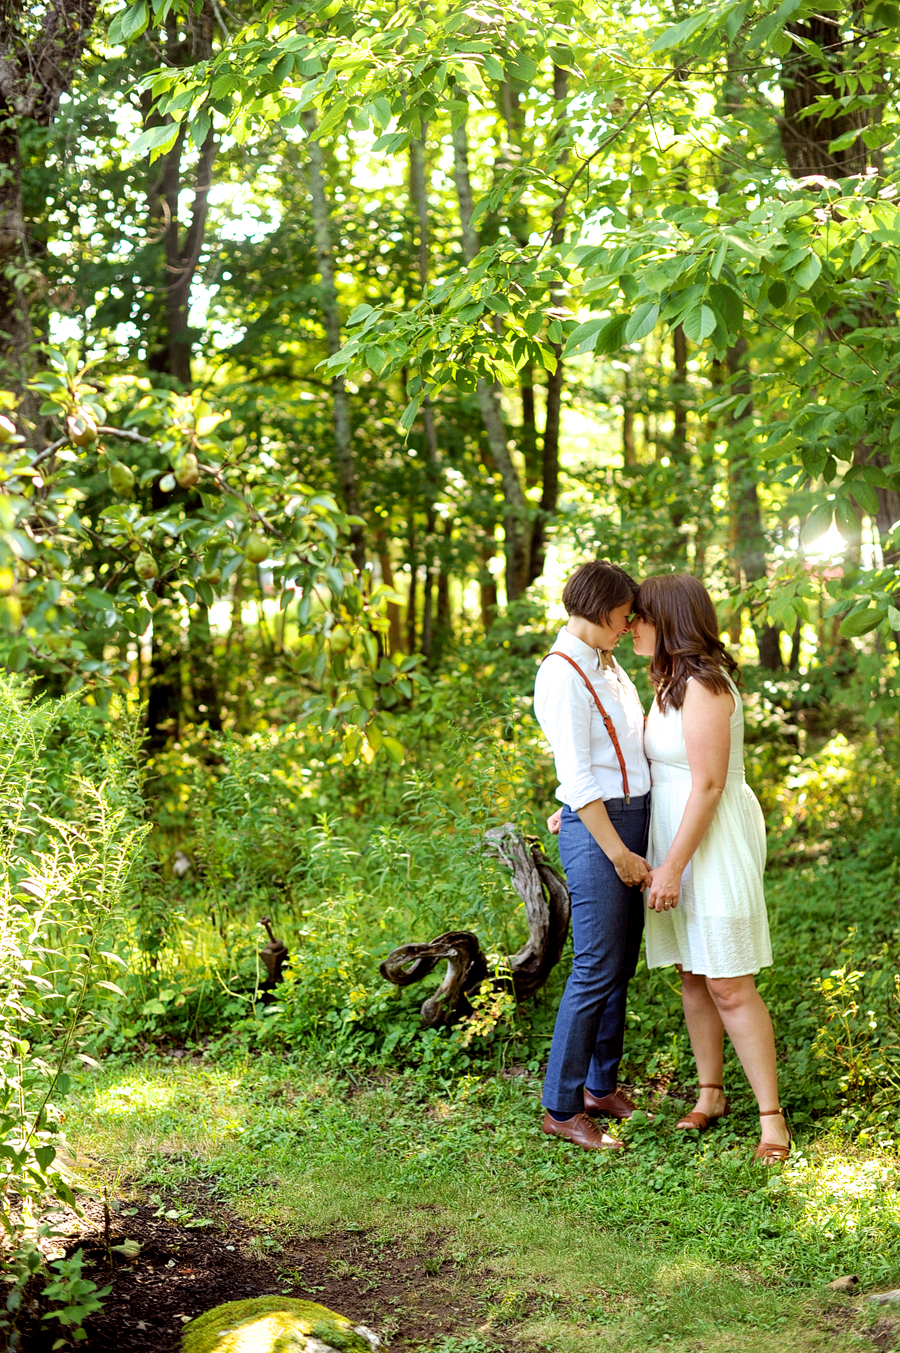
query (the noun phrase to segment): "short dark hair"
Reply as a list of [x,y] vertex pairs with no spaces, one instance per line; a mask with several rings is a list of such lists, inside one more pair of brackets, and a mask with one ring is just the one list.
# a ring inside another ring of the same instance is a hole
[[580,566],[567,580],[562,597],[563,604],[569,616],[579,617],[597,625],[608,624],[610,615],[613,610],[625,604],[631,605],[638,591],[638,585],[630,575],[619,566],[604,560],[593,560]]

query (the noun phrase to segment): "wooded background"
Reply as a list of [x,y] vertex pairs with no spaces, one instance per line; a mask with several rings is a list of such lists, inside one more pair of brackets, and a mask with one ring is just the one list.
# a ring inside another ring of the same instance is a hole
[[139,0],[127,7],[58,0],[0,9],[0,83],[8,112],[2,131],[3,380],[7,395],[6,506],[3,655],[11,669],[38,673],[48,691],[138,683],[154,748],[187,723],[250,727],[260,682],[289,683],[351,734],[365,727],[400,755],[391,710],[409,698],[414,655],[438,668],[461,636],[489,630],[500,612],[540,593],[550,548],[553,590],[568,563],[596,553],[643,572],[678,567],[703,575],[721,601],[723,624],[751,659],[774,674],[850,653],[850,639],[874,630],[893,649],[900,394],[897,389],[896,12],[893,6],[725,3],[678,8],[552,3],[521,6],[234,5]]

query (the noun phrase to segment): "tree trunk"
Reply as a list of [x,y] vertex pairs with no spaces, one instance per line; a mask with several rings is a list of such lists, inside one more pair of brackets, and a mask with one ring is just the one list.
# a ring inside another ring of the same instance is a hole
[[[563,379],[562,345],[554,342],[552,346],[556,359],[556,369],[547,376],[545,424],[542,451],[542,488],[539,511],[533,531],[529,577],[529,581],[534,581],[543,571],[545,558],[547,525],[556,513],[558,497],[561,406]],[[567,96],[567,72],[555,65],[553,69],[555,103],[559,106]],[[559,223],[552,232],[551,241],[557,247],[564,239],[564,229]],[[550,298],[553,308],[564,305],[564,297],[559,292],[552,292]],[[564,164],[568,156],[564,151],[559,162]]]
[[[843,24],[821,15],[813,15],[802,23],[791,25],[788,31],[795,37],[815,44],[821,52],[829,53],[826,67],[808,47],[796,42],[782,61],[781,84],[783,99],[783,116],[779,123],[783,150],[791,174],[796,178],[814,175],[837,179],[865,173],[867,166],[866,146],[860,135],[841,151],[829,150],[832,141],[855,130],[861,132],[881,119],[883,108],[876,104],[868,110],[858,109],[848,113],[837,111],[827,117],[809,113],[818,98],[832,99],[835,88],[832,71],[843,61]],[[884,550],[884,543],[892,527],[900,518],[900,493],[894,488],[873,485],[878,499],[876,523],[882,546],[884,563],[890,567],[900,562],[900,549]],[[887,457],[873,454],[864,444],[859,447],[857,460],[885,469],[896,469]],[[868,307],[856,317],[860,324],[894,323],[893,311],[890,319],[872,314]]]
[[[430,398],[426,396],[422,410],[426,455],[425,491],[426,495],[426,522],[424,548],[425,568],[421,651],[427,659],[431,656],[433,641],[433,584],[437,570],[435,555],[436,497],[439,492],[439,460],[434,413]],[[424,140],[414,138],[410,145],[410,194],[417,218],[419,230],[418,265],[420,292],[424,293],[428,283],[430,264],[429,223]]]
[[[489,450],[495,467],[500,476],[505,504],[504,520],[507,600],[514,601],[523,594],[530,582],[531,541],[532,531],[525,494],[509,450],[500,402],[498,386],[479,378],[476,387],[478,401]],[[471,224],[473,205],[469,168],[467,131],[464,123],[452,133],[454,157],[454,176],[459,206],[464,257],[469,265],[479,251],[479,238]]]
[[623,464],[625,468],[633,467],[636,463],[634,406],[632,396],[632,375],[630,362],[624,373],[623,386],[622,450]]
[[151,648],[151,657],[147,708],[148,748],[155,752],[162,750],[170,736],[177,735],[184,699],[182,675],[183,632],[175,606],[160,605],[154,609]]
[[190,610],[188,640],[194,721],[198,723],[206,722],[212,731],[220,731],[222,726],[218,683],[215,659],[214,640],[209,621],[209,610],[205,604],[199,602]]
[[[167,373],[187,391],[192,387],[192,337],[188,322],[191,289],[201,255],[208,212],[208,198],[218,144],[211,130],[202,146],[194,180],[194,194],[190,219],[184,231],[179,217],[179,201],[185,185],[181,168],[186,139],[182,130],[170,151],[160,159],[158,173],[148,192],[152,226],[162,234],[165,264],[165,330],[159,346],[147,362],[151,370]],[[195,718],[216,730],[221,728],[220,701],[207,608],[200,602],[191,614],[187,637]],[[153,745],[162,746],[173,721],[178,725],[182,716],[181,706],[166,705],[166,701],[183,700],[182,682],[174,680],[170,672],[171,658],[166,644],[153,644],[151,652],[151,695],[147,708],[148,728]],[[191,58],[202,59],[211,55],[211,24],[205,9],[198,16],[190,47]],[[171,40],[167,50],[172,66],[184,61],[186,44]],[[156,483],[151,490],[155,507],[163,506],[165,498]],[[195,495],[188,496],[186,511],[199,504]],[[155,120],[145,116],[145,125],[152,125]]]
[[[335,283],[330,208],[326,197],[324,163],[320,143],[313,138],[317,128],[315,111],[308,109],[302,113],[302,122],[308,138],[308,178],[317,262],[321,279],[320,296],[329,355],[333,355],[341,348],[341,327],[338,298]],[[360,516],[361,512],[353,447],[349,399],[343,377],[337,374],[331,381],[336,467],[345,507],[350,516]],[[355,525],[350,528],[351,550],[355,565],[361,572],[365,566],[365,549],[362,525]]]
[[416,652],[417,636],[417,600],[418,566],[417,539],[415,520],[415,505],[411,502],[409,506],[408,545],[407,561],[409,566],[409,584],[406,623],[407,637],[407,651],[411,654]]
[[[450,573],[447,562],[447,550],[440,563],[437,581],[437,610],[435,644],[435,660],[439,661],[447,642],[452,636],[453,618],[451,608],[450,583]],[[452,523],[449,518],[445,520],[444,529],[445,540],[448,547],[452,534]]]
[[673,332],[673,352],[675,387],[673,393],[673,458],[684,465],[688,458],[687,433],[687,398],[689,393],[687,363],[687,341],[683,326],[679,324]]
[[481,617],[484,633],[488,632],[493,624],[497,614],[498,600],[496,583],[489,569],[489,563],[496,555],[496,547],[493,539],[487,539],[482,543],[481,550],[482,571],[479,583]]
[[526,488],[533,489],[542,483],[542,458],[539,450],[535,409],[535,393],[532,367],[523,368],[520,390],[522,409],[521,448],[525,466]]
[[[89,36],[98,0],[51,0],[28,6],[0,0],[0,386],[18,395],[21,430],[34,445],[40,397],[25,387],[33,371],[34,330],[30,313],[30,248],[22,198],[20,128],[28,121],[45,128],[53,124],[61,96],[69,89]],[[31,22],[22,24],[22,15],[27,12]]]
[[[179,204],[185,185],[182,169],[186,129],[183,125],[172,148],[158,160],[157,176],[147,192],[153,229],[162,237],[165,261],[165,334],[161,344],[148,363],[150,369],[172,375],[185,390],[192,386],[192,338],[188,324],[190,296],[202,249],[208,212],[208,198],[218,144],[211,128],[201,148],[193,185],[194,194],[190,219],[185,229],[181,227]],[[206,1],[185,16],[186,36],[180,39],[175,25],[167,30],[165,53],[168,65],[176,69],[211,58],[214,15],[211,5]],[[161,118],[152,108],[152,95],[146,90],[142,97],[145,129],[171,121],[170,117]]]
[[[212,168],[218,145],[211,130],[203,144],[196,173],[195,192],[191,219],[183,242],[178,241],[178,215],[172,217],[173,226],[167,233],[167,267],[171,276],[166,291],[170,372],[186,389],[192,385],[191,357],[192,343],[188,321],[191,288],[200,258],[208,212],[208,196],[212,181]],[[175,247],[170,254],[170,238]]]
[[[389,542],[381,532],[377,537],[378,556],[381,569],[382,579],[386,586],[394,590],[396,586],[395,582]],[[403,647],[401,630],[400,609],[396,602],[389,602],[387,608],[389,624],[389,654],[402,652]]]
[[[745,584],[760,580],[767,575],[766,543],[756,478],[741,429],[743,423],[750,429],[751,410],[749,404],[743,411],[739,423],[732,420],[728,440],[728,481],[732,527],[731,534],[737,567]],[[760,666],[771,671],[781,670],[783,666],[780,650],[780,632],[777,627],[766,624],[755,627]],[[747,343],[742,337],[726,354],[726,366],[732,379],[731,390],[736,394],[749,395],[751,387],[745,364]]]
[[[782,145],[792,176],[799,178],[814,174],[836,179],[866,172],[866,149],[860,136],[842,151],[830,151],[829,146],[832,141],[854,130],[861,132],[866,125],[865,113],[860,109],[847,114],[837,111],[829,116],[808,115],[818,99],[831,100],[836,92],[832,72],[840,63],[844,37],[843,24],[820,15],[813,15],[803,22],[790,25],[787,31],[794,39],[792,48],[783,59],[780,80],[783,98],[783,116],[779,121]],[[814,43],[821,52],[828,52],[828,67],[821,64],[806,43]]]
[[[32,372],[32,345],[34,340],[27,293],[28,249],[23,207],[18,126],[10,117],[0,131],[0,385],[18,395],[24,395],[26,383]],[[27,417],[33,411],[23,410]]]

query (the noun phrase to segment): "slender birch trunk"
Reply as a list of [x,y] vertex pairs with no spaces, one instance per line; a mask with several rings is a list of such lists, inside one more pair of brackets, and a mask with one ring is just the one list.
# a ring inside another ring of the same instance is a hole
[[[499,397],[499,387],[479,378],[477,385],[477,397],[490,454],[501,481],[505,504],[504,518],[507,600],[512,601],[521,596],[529,585],[532,527],[524,490],[509,450]],[[464,257],[468,265],[480,250],[479,238],[471,223],[473,204],[469,166],[467,129],[464,123],[452,133],[454,157],[454,176],[459,206]]]
[[[330,209],[326,194],[324,160],[320,143],[313,137],[318,127],[315,112],[308,108],[302,115],[302,122],[307,134],[308,167],[307,178],[311,202],[316,258],[321,280],[321,305],[329,355],[334,355],[341,348],[341,327],[338,298],[334,277],[334,260]],[[352,516],[361,516],[361,511],[353,446],[349,400],[343,376],[337,374],[331,381],[336,470],[346,511]],[[365,549],[362,525],[355,525],[350,528],[351,550],[355,565],[361,572],[365,566]]]
[[[438,569],[436,554],[436,515],[435,502],[439,487],[439,456],[433,406],[427,395],[422,407],[426,455],[426,525],[423,549],[425,568],[422,625],[421,650],[427,659],[431,655],[434,637],[433,592]],[[410,147],[410,195],[417,218],[419,230],[418,251],[418,273],[421,293],[427,287],[430,268],[430,240],[424,139],[413,138]]]

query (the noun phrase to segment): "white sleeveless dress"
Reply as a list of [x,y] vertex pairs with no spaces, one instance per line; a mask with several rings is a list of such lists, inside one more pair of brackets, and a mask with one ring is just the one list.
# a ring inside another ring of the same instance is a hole
[[[750,975],[773,963],[762,879],[766,856],[765,826],[761,806],[745,780],[743,765],[743,705],[736,687],[729,681],[736,705],[730,719],[731,740],[727,781],[711,825],[684,872],[678,907],[662,913],[646,908],[647,967],[681,964],[686,971],[715,978]],[[645,751],[651,767],[652,793],[648,859],[652,868],[662,863],[681,823],[692,785],[684,739],[682,710],[669,709],[663,714],[654,700],[645,728]]]

